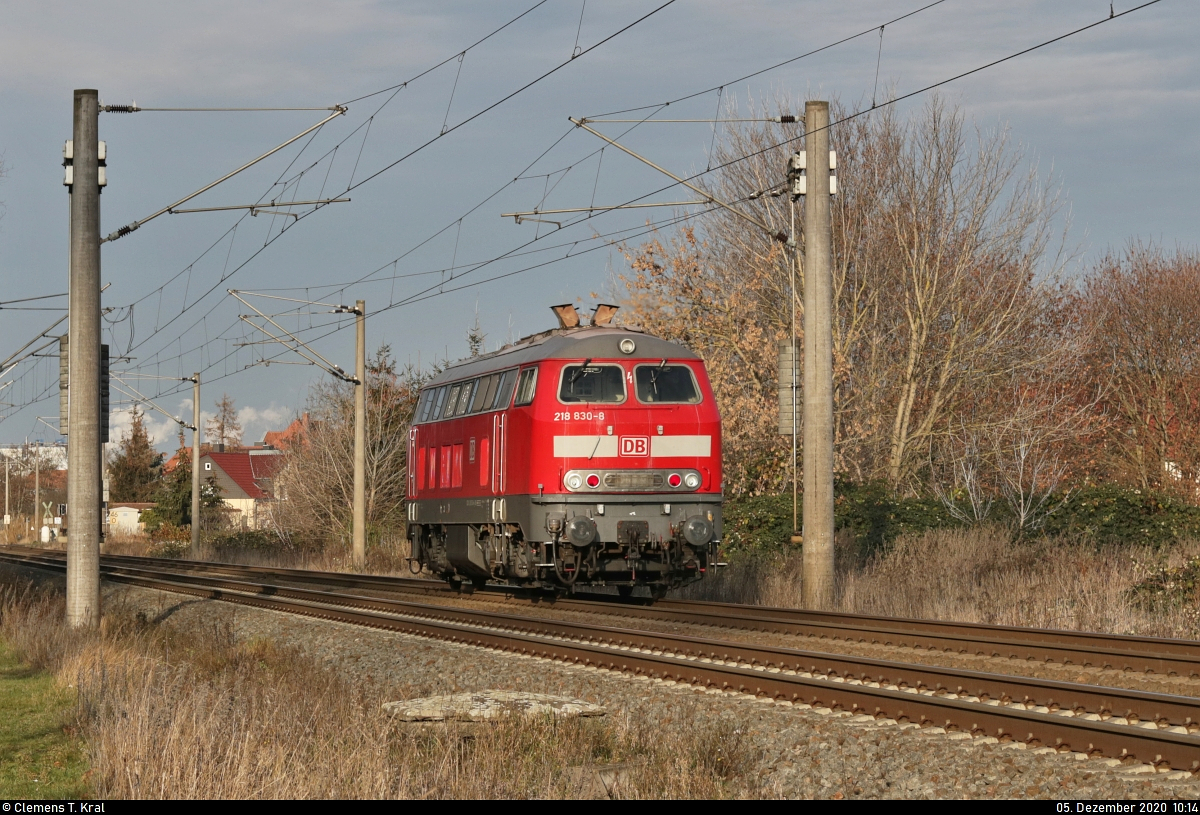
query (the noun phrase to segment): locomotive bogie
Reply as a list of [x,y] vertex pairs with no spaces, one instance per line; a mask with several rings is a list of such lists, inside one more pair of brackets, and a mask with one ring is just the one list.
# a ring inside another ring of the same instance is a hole
[[[577,584],[614,585],[645,585],[665,589],[696,580],[707,571],[717,546],[716,530],[721,529],[721,502],[708,497],[680,503],[677,495],[607,495],[603,504],[572,495],[514,496],[504,500],[502,509],[470,501],[420,502],[411,505],[409,534],[416,556],[438,575],[459,580],[493,581],[546,588]],[[492,512],[503,512],[503,521],[492,520]]]
[[720,420],[702,362],[685,348],[631,330],[596,327],[549,332],[506,350],[450,368],[422,390],[409,440],[409,528],[414,565],[455,582],[497,582],[562,590],[579,585],[648,586],[655,594],[699,578],[713,561],[721,533]]

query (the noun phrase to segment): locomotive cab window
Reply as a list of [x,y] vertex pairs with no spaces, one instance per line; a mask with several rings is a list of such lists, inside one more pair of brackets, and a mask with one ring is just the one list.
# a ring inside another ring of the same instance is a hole
[[637,398],[644,403],[697,404],[702,400],[691,368],[685,365],[668,365],[664,360],[656,365],[640,365],[635,368],[635,379]]
[[515,406],[524,406],[532,403],[536,392],[537,368],[532,366],[521,371],[517,391]]
[[587,359],[583,364],[569,365],[563,367],[559,393],[559,400],[564,403],[621,403],[625,401],[625,378],[624,369],[617,365],[592,365]]

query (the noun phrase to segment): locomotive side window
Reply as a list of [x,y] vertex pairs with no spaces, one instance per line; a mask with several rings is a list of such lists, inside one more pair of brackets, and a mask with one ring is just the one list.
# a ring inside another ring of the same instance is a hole
[[640,402],[647,403],[698,404],[701,400],[700,393],[690,367],[683,365],[666,365],[665,360],[657,365],[640,365],[635,368],[636,393]]
[[437,390],[436,395],[431,402],[433,406],[428,417],[428,421],[434,421],[440,419],[447,391],[447,387],[443,386]]
[[502,372],[497,388],[494,402],[490,408],[500,410],[507,409],[512,399],[513,392],[517,379],[517,373],[515,369]]
[[463,415],[467,412],[473,392],[478,380],[473,380],[463,384],[458,403],[457,409],[453,415],[459,416]]
[[531,404],[534,398],[536,390],[537,370],[535,366],[521,371],[516,397],[515,406],[522,406]]
[[416,405],[416,420],[423,421],[430,415],[430,403],[433,397],[433,390],[422,390],[420,400]]
[[[487,411],[507,408],[517,384],[517,371],[514,369],[466,381],[427,389],[421,393],[415,413],[415,422],[432,422]],[[532,400],[537,368],[529,368],[529,380],[522,379],[522,387],[528,389],[528,399]]]
[[624,369],[616,365],[590,365],[590,360],[581,365],[568,365],[563,368],[559,396],[560,401],[566,403],[620,403],[625,401]]
[[461,384],[449,385],[449,394],[444,409],[441,413],[438,418],[449,418],[454,415],[454,411],[457,406],[458,396],[461,389]]
[[489,407],[494,398],[496,387],[499,375],[494,374],[489,376],[481,378],[478,385],[475,390],[474,397],[469,410],[470,413],[477,413],[482,411]]

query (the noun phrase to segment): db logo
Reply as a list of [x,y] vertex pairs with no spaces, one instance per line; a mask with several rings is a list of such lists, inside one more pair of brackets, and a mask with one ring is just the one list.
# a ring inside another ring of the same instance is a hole
[[621,456],[644,457],[649,455],[649,437],[643,436],[624,436],[619,439],[620,443],[619,454]]

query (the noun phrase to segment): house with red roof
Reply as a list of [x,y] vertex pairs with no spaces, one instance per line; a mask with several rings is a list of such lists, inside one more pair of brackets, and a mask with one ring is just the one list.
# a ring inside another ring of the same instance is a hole
[[238,513],[232,517],[244,529],[258,529],[265,518],[265,504],[277,499],[274,482],[276,474],[282,463],[282,452],[276,449],[250,448],[232,452],[214,451],[202,452],[200,459],[200,478],[202,484],[212,483],[218,486],[223,504]]
[[306,411],[302,416],[292,421],[288,427],[281,431],[267,431],[264,436],[262,446],[285,450],[294,445],[302,444],[306,441],[311,422],[309,415]]

